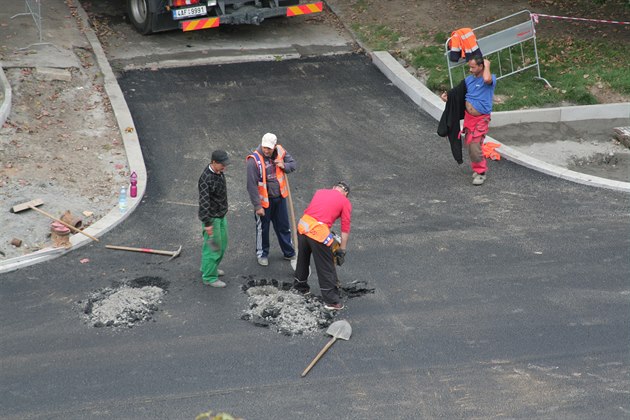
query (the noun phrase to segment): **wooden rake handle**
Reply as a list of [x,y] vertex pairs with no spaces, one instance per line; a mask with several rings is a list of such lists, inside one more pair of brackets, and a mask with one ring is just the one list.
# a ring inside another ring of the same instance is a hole
[[333,345],[337,338],[333,337],[322,349],[318,354],[302,373],[300,377],[305,377],[307,374],[312,368],[326,352],[329,348]]
[[157,250],[149,248],[140,248],[123,246],[107,245],[106,244],[106,248],[111,249],[128,251],[155,254],[172,256],[177,253],[174,251]]
[[65,222],[61,220],[56,218],[50,214],[34,206],[30,205],[30,209],[36,210],[38,212],[50,218],[55,221],[60,223],[77,233],[80,233],[84,235],[97,242],[99,242],[99,239]]

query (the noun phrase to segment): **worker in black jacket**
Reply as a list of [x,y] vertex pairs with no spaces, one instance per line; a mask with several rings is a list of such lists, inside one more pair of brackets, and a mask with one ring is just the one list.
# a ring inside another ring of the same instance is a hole
[[227,222],[225,217],[228,210],[227,191],[224,172],[229,162],[228,154],[221,150],[217,150],[212,153],[211,162],[204,170],[198,181],[199,199],[199,209],[198,214],[203,226],[203,240],[201,263],[202,280],[204,284],[219,288],[225,287],[227,284],[217,278],[225,273],[218,268],[226,249],[228,241],[228,231]]

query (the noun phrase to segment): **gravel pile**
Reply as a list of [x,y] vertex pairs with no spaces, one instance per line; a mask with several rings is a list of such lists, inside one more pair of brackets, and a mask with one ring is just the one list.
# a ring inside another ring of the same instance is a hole
[[[241,319],[249,321],[257,326],[270,328],[279,333],[290,336],[297,335],[309,335],[320,331],[326,328],[331,324],[336,313],[326,310],[320,297],[311,295],[305,296],[291,289],[293,283],[280,283],[276,280],[259,279],[249,276],[241,289],[247,294],[248,309],[244,311]],[[375,292],[374,288],[369,287],[367,281],[353,281],[341,287],[341,296],[344,300]]]
[[154,312],[158,310],[158,306],[166,292],[167,284],[156,278],[141,278],[128,283],[120,283],[110,288],[105,288],[92,293],[85,303],[79,302],[82,307],[83,312],[91,326],[96,327],[130,328],[141,323],[151,320]]
[[255,280],[250,280],[242,287],[247,295],[248,309],[244,311],[242,319],[247,320],[260,327],[268,327],[280,333],[288,336],[313,334],[329,326],[333,319],[333,314],[324,308],[319,298],[312,296],[304,296],[294,291],[290,290],[291,284],[287,283],[280,284],[275,280],[269,281],[265,279]]

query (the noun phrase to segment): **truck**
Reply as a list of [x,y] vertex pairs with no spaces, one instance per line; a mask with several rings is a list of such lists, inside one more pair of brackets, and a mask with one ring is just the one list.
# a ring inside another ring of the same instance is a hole
[[219,25],[260,24],[266,19],[280,16],[290,17],[322,12],[323,2],[306,3],[301,4],[299,0],[127,0],[127,13],[132,24],[141,34],[146,34],[177,29],[184,31],[199,30],[218,27]]

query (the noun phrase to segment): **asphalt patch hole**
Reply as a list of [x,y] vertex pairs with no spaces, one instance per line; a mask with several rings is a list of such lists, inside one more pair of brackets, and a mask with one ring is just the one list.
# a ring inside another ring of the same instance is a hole
[[130,328],[154,319],[153,314],[158,310],[163,297],[167,292],[169,282],[157,277],[141,277],[127,281],[118,281],[113,283],[112,287],[100,289],[91,293],[86,300],[78,302],[87,323],[93,327]]
[[[248,309],[244,310],[241,319],[246,320],[257,326],[271,329],[277,332],[288,336],[303,335],[309,335],[317,333],[326,328],[332,323],[336,313],[325,309],[320,297],[312,295],[303,295],[292,289],[292,283],[283,282],[281,283],[274,279],[257,279],[250,275],[242,287],[242,289],[247,296]],[[341,286],[341,298],[353,298],[369,293],[374,293],[374,288],[370,288],[366,281],[355,281],[345,286]]]
[[288,336],[313,334],[317,332],[331,324],[334,314],[324,308],[320,299],[314,296],[305,296],[291,289],[292,283],[280,283],[274,279],[255,279],[250,277],[241,288],[247,296],[248,309],[243,312],[241,319],[249,321],[258,327],[266,327]]

